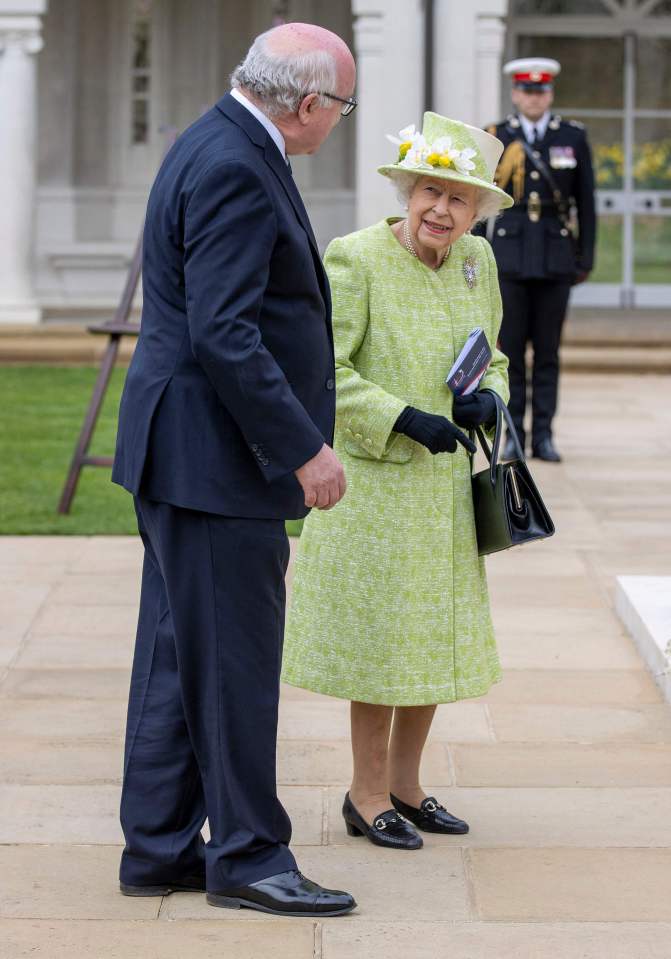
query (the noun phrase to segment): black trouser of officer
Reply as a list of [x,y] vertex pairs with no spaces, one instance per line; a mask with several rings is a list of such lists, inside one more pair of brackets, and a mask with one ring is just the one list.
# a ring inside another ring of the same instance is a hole
[[570,280],[551,281],[544,279],[532,279],[518,280],[500,277],[500,286],[503,304],[503,317],[500,335],[500,349],[509,358],[510,412],[521,442],[525,443],[524,418],[527,394],[526,347],[530,340],[533,348],[533,362],[531,382],[532,394],[532,448],[536,448],[542,440],[551,437],[551,427],[557,404],[559,369],[559,344],[571,287]]
[[[276,734],[285,601],[284,577],[289,557],[288,541],[282,520],[236,518],[194,511],[138,496],[135,500],[139,529],[145,549],[139,619],[129,702],[121,809],[121,820],[126,842],[119,878],[128,885],[160,884],[206,873],[208,889],[216,891],[248,884],[297,867],[289,848],[291,823],[276,794]],[[207,816],[211,838],[205,847],[200,831]]]

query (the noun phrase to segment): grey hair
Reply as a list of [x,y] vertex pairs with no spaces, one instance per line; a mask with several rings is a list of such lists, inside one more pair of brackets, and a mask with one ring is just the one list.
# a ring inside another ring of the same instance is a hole
[[[498,215],[502,206],[502,198],[492,191],[481,187],[477,187],[476,200],[476,211],[474,223],[485,220],[490,217]],[[402,206],[406,208],[419,177],[414,173],[398,171],[393,173],[390,179],[396,190],[398,199]]]
[[[262,103],[266,112],[271,116],[278,116],[296,111],[303,98],[309,93],[334,92],[338,78],[335,58],[327,50],[313,50],[305,53],[289,55],[272,53],[269,49],[267,40],[274,30],[270,29],[256,38],[245,57],[231,75],[231,83],[234,88],[243,87]],[[333,104],[327,97],[319,97],[319,106],[325,107]]]

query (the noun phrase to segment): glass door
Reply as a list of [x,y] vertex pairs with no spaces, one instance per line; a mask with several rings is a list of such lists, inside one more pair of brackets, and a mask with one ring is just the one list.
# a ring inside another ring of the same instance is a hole
[[620,5],[613,0],[603,8],[626,10],[627,17],[589,17],[589,24],[579,15],[560,16],[566,4],[555,3],[552,17],[537,16],[512,20],[508,51],[511,56],[551,56],[561,61],[562,70],[556,81],[554,112],[584,122],[593,153],[597,191],[598,233],[595,269],[589,282],[574,289],[571,301],[578,306],[671,307],[671,17],[671,4],[631,3]]
[[630,51],[632,89],[630,96],[633,103],[631,126],[632,153],[631,176],[632,197],[631,284],[633,288],[633,306],[668,306],[671,302],[671,37],[639,37],[633,36],[625,38]]

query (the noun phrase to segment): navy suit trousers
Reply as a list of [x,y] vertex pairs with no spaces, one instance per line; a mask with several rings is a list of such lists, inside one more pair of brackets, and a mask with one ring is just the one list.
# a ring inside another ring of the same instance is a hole
[[[153,885],[205,870],[208,889],[215,891],[240,886],[297,867],[289,848],[291,823],[276,794],[276,734],[285,601],[284,577],[289,559],[288,541],[282,520],[226,517],[152,501],[140,495],[135,500],[139,528],[145,548],[139,619],[129,701],[120,820],[126,841],[119,872],[122,883]],[[200,831],[207,817],[211,838],[205,846]]]
[[503,304],[503,317],[500,335],[500,347],[509,360],[510,400],[508,406],[521,443],[525,442],[524,418],[527,401],[526,347],[530,340],[533,347],[533,364],[531,381],[532,399],[532,447],[551,436],[552,422],[557,409],[559,374],[559,349],[562,329],[567,308],[571,286],[568,279],[554,281],[537,279],[521,280],[500,276],[500,287]]

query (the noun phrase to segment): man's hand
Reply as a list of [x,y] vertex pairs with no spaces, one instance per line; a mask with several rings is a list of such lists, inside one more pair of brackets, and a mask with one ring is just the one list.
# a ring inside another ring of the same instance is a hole
[[578,285],[588,280],[590,274],[589,271],[577,270],[577,271],[573,280],[572,285]]
[[333,450],[325,443],[318,454],[294,472],[303,489],[305,496],[305,505],[310,508],[314,508],[326,510],[336,505],[344,496],[346,489],[346,480],[343,467]]

